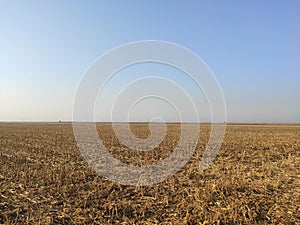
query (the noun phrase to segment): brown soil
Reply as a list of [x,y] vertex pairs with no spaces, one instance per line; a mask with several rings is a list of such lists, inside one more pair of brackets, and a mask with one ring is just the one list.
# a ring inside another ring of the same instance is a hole
[[[210,126],[206,124],[202,126],[196,151],[188,164],[179,172],[162,183],[150,186],[126,186],[115,183],[97,174],[84,160],[78,149],[73,135],[72,124],[62,123],[0,123],[0,224],[300,224],[300,125],[262,125],[236,124],[228,125],[223,145],[213,165],[203,172],[198,171],[199,162],[209,136]],[[141,152],[125,147],[114,135],[111,124],[97,124],[99,135],[107,147],[115,157],[122,161],[136,165],[152,164],[166,158],[177,144],[180,131],[179,124],[169,124],[167,135],[159,147],[147,152]],[[137,137],[145,138],[149,136],[148,124],[132,124],[131,128]]]

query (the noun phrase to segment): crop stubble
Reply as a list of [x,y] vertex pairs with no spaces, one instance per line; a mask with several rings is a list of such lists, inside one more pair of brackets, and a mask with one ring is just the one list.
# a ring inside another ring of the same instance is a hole
[[[97,174],[84,160],[78,149],[74,138],[71,124],[65,123],[0,123],[0,224],[300,224],[300,125],[250,125],[242,124],[228,125],[221,149],[213,165],[203,172],[198,172],[198,166],[209,136],[210,126],[206,124],[202,125],[198,144],[193,156],[187,165],[179,172],[164,182],[152,186],[136,187],[119,185]],[[118,141],[113,132],[111,124],[97,124],[99,135],[111,153],[121,161],[135,165],[150,165],[167,158],[178,143],[180,132],[180,124],[168,124],[167,135],[159,146],[149,151],[143,152],[128,148]],[[146,138],[150,135],[148,124],[137,123],[130,126],[137,137]]]

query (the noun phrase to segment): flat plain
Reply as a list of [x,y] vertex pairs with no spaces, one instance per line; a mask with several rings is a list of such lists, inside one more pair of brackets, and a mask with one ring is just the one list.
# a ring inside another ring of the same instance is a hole
[[[300,125],[294,124],[228,124],[223,144],[214,162],[207,170],[200,172],[198,166],[210,134],[210,124],[201,124],[198,143],[194,155],[182,170],[163,182],[150,186],[125,186],[111,181],[95,172],[86,162],[78,149],[74,136],[71,123],[0,123],[0,224],[300,224]],[[136,165],[149,165],[163,160],[169,156],[178,142],[180,134],[180,124],[167,124],[167,135],[159,146],[150,151],[137,151],[126,147],[115,137],[111,123],[97,124],[98,134],[107,148],[118,160]],[[130,125],[136,137],[145,138],[150,135],[148,124],[138,123]]]

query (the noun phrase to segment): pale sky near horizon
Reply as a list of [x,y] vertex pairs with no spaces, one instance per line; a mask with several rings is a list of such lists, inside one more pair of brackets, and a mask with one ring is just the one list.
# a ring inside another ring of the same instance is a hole
[[[136,1],[31,1],[0,0],[0,121],[47,121],[72,120],[73,100],[80,81],[88,67],[100,56],[113,48],[126,43],[143,40],[162,40],[172,42],[188,48],[204,60],[214,73],[223,91],[226,103],[228,122],[300,122],[300,1]],[[196,91],[190,81],[181,74],[170,69],[155,67],[151,69],[147,66],[137,66],[134,71],[128,70],[117,76],[107,86],[101,101],[111,101],[110,93],[116,92],[130,81],[129,76],[137,78],[148,73],[156,75],[163,72],[166,77],[170,77],[191,92],[192,98],[198,99],[202,94]],[[132,120],[147,120],[159,110],[169,120],[177,120],[174,111],[160,101],[154,102],[145,102],[133,109]],[[109,120],[107,109],[102,105],[97,108],[97,120]],[[207,120],[204,112],[200,120]]]

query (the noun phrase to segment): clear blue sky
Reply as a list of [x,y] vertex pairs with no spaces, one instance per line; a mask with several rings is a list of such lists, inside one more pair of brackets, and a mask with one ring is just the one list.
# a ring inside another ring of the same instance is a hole
[[170,41],[189,48],[203,59],[214,72],[222,87],[226,101],[229,121],[242,122],[300,122],[300,1],[102,1],[26,1],[0,0],[0,120],[71,120],[74,95],[83,73],[95,59],[116,46],[129,42],[149,39]]

